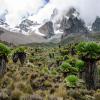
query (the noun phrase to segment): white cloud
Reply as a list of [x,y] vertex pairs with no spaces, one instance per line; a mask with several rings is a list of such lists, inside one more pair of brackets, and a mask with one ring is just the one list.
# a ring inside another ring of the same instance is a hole
[[86,23],[87,24],[93,23],[94,19],[95,21],[96,16],[100,16],[100,0],[50,0],[50,1],[42,10],[41,8],[40,12],[36,15],[31,18],[38,20],[38,21],[42,21],[44,19],[50,19],[50,16],[53,11],[54,8],[57,8],[59,11],[59,16],[56,17],[60,17],[61,16],[68,11],[70,7],[74,7],[80,12],[80,16]]
[[40,7],[44,5],[44,1],[46,0],[0,0],[0,7],[1,11],[3,9],[7,9],[9,13],[6,17],[8,24],[12,25],[13,26],[14,26],[19,23],[20,23],[21,20],[24,15],[27,15],[27,13],[31,14],[34,13],[34,15],[30,17],[29,18],[33,20],[39,20],[37,21],[41,22],[45,19],[50,19],[50,16],[53,11],[54,8],[57,8],[59,11],[59,16],[60,16],[65,12],[63,11],[68,11],[69,8],[73,6],[74,7],[80,12],[81,19],[82,18],[83,18],[87,24],[94,21],[96,17],[96,16],[100,16],[100,0],[49,0],[49,3],[44,6],[44,7],[39,10]]
[[6,17],[7,18],[7,22],[13,26],[14,25],[20,22],[21,19],[23,15],[25,15],[27,13],[32,14],[30,13],[35,13],[38,9],[40,7],[44,4],[43,3],[41,0],[0,0],[0,8],[5,9],[7,9],[9,13]]

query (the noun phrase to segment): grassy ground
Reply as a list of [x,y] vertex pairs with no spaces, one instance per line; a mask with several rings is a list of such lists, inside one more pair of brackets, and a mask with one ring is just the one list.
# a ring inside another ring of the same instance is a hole
[[[11,53],[9,56],[9,61],[7,65],[7,70],[3,77],[2,75],[0,79],[0,100],[100,100],[100,90],[93,91],[95,90],[88,91],[85,86],[85,84],[78,87],[71,88],[67,87],[67,86],[64,80],[65,80],[65,78],[61,72],[59,71],[59,67],[64,60],[65,55],[67,55],[67,51],[69,55],[70,54],[67,50],[71,49],[70,48],[66,46],[62,46],[60,49],[58,46],[46,46],[44,47],[39,45],[38,48],[35,44],[35,46],[32,45],[31,47],[27,47],[27,52],[26,50],[27,56],[27,58],[25,64],[22,66],[19,62],[15,63],[17,64],[13,63]],[[77,55],[74,56],[77,58]],[[61,52],[62,51],[64,52]]]

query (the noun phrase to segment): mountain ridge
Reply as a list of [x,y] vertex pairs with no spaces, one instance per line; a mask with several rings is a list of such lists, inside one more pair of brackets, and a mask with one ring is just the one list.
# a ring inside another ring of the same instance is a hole
[[[72,8],[70,8],[70,9],[60,20],[54,21],[55,17],[58,12],[57,8],[56,10],[55,8],[53,12],[51,15],[51,19],[47,21],[44,21],[44,23],[41,23],[35,22],[26,18],[27,19],[22,20],[20,24],[14,28],[10,28],[10,26],[6,23],[5,18],[4,18],[0,17],[0,25],[1,29],[0,40],[3,41],[4,41],[18,45],[21,44],[38,43],[45,43],[52,42],[57,43],[64,39],[65,37],[70,36],[71,33],[76,34],[76,37],[78,33],[83,34],[85,34],[99,32],[100,30],[100,19],[98,16],[92,25],[90,30],[85,23],[80,17],[79,14],[76,9]],[[4,32],[1,31],[3,30]],[[5,13],[4,16],[5,17]],[[2,20],[3,19],[5,20]]]

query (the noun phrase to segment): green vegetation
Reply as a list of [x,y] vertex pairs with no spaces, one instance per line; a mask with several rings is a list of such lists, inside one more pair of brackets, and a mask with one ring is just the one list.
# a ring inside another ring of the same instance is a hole
[[95,42],[83,42],[79,43],[76,47],[77,53],[82,60],[86,63],[85,66],[86,64],[85,69],[85,81],[87,85],[87,88],[90,89],[95,89],[96,87],[95,81],[96,77],[95,75],[95,71],[97,67],[96,68],[96,63],[99,59],[100,61],[100,44],[98,44]]
[[0,44],[0,76],[2,76],[6,71],[6,63],[8,62],[8,58],[7,57],[10,52],[10,48],[7,46],[1,43]]
[[26,57],[26,52],[25,54],[26,47],[21,47],[23,46],[16,48],[13,52],[13,58],[12,58],[14,63],[16,63],[18,60],[19,59],[22,66],[24,64]]
[[[6,55],[6,58],[8,58],[8,61],[5,72],[0,71],[0,100],[95,100],[99,100],[100,98],[100,89],[99,91],[100,85],[100,63],[99,58],[100,48],[99,43],[93,42],[82,42],[77,44],[71,43],[73,44],[59,45],[53,46],[51,45],[43,47],[41,45],[37,46],[35,45],[31,47],[29,46],[19,46],[15,48],[11,47],[12,51],[6,46],[2,44],[4,46],[0,46],[6,49],[6,50],[1,49],[0,49],[2,52],[3,50],[2,55]],[[5,63],[1,68],[5,69]],[[6,51],[8,52],[7,54],[3,53]],[[3,58],[5,61],[4,56],[0,58]],[[12,52],[7,51],[10,50]]]
[[76,87],[79,80],[77,76],[73,75],[70,75],[65,78],[65,83],[66,81],[67,86],[72,87]]
[[78,71],[82,71],[83,70],[85,65],[84,61],[77,59],[76,64],[75,62],[75,67],[78,68]]
[[7,56],[10,52],[10,48],[5,45],[1,43],[0,44],[0,55],[3,56],[1,55],[6,55]]

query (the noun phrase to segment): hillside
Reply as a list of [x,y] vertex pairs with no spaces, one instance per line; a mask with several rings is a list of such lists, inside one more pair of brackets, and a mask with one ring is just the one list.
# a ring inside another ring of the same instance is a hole
[[[59,46],[47,45],[43,46],[40,44],[41,45],[33,44],[35,45],[30,45],[34,47],[27,46],[25,51],[27,55],[25,62],[22,66],[19,60],[17,63],[14,63],[12,58],[13,54],[13,51],[9,54],[8,59],[9,57],[8,61],[6,73],[1,76],[0,77],[0,100],[99,100],[100,96],[100,90],[87,90],[86,86],[83,80],[80,79],[79,73],[76,66],[72,67],[73,66],[68,67],[65,62],[69,62],[69,63],[74,65],[75,61],[77,61],[77,54],[73,55],[71,55],[71,49],[73,46],[72,44],[70,45]],[[63,62],[65,67],[66,65],[68,69],[65,70],[68,71],[68,74],[64,74],[64,73],[61,69],[63,65]],[[76,76],[75,78],[75,81],[73,81],[73,76],[71,79],[67,80],[67,77],[70,75],[74,75],[78,76],[78,81]],[[97,65],[98,71],[96,71],[98,76],[99,74],[100,67],[100,62],[98,62]],[[99,77],[96,81],[96,87],[99,88],[100,84],[98,81],[100,79]],[[12,50],[17,50],[14,48],[12,48]],[[68,82],[72,82],[73,83],[68,83]],[[66,79],[67,81],[64,80]]]
[[68,35],[61,40],[61,44],[63,45],[63,44],[76,43],[83,41],[95,41],[99,42],[100,40],[100,33],[98,33],[100,32],[94,33],[82,34],[78,34],[80,33],[74,34],[75,33]]
[[1,27],[0,31],[1,29],[0,40],[3,41],[16,45],[26,44],[31,43],[35,43],[33,42],[39,43],[44,42],[47,40],[45,39],[41,36],[34,33],[35,34],[30,35],[26,35],[19,33],[8,31],[2,28]]

